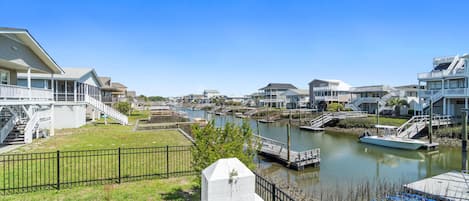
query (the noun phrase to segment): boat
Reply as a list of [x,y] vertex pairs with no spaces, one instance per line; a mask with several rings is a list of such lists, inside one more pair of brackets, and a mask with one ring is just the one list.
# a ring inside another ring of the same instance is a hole
[[366,130],[362,136],[360,136],[359,141],[365,143],[392,148],[410,150],[416,150],[426,145],[426,142],[420,140],[405,138],[398,137],[390,133],[396,129],[397,128],[393,126],[377,125],[376,126],[377,129],[383,129],[385,130],[385,134],[384,136],[380,136],[374,135],[367,131]]
[[200,118],[195,118],[194,117],[193,122],[199,124],[199,126],[205,126],[209,123],[208,122],[206,119]]
[[244,113],[235,113],[235,117],[243,119],[248,117],[242,114]]
[[264,123],[275,123],[275,120],[270,118],[265,118],[267,119],[260,119],[259,122]]

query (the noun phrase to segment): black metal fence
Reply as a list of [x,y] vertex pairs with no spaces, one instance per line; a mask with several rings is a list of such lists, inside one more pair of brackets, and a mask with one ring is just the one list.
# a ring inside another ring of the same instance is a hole
[[265,179],[256,173],[255,186],[255,191],[257,195],[258,195],[266,201],[295,201],[294,199],[289,196],[289,195],[277,187],[276,184],[270,182]]
[[[22,193],[40,190],[57,190],[79,186],[118,183],[145,179],[162,178],[168,178],[174,176],[194,175],[199,173],[195,172],[192,167],[192,163],[191,146],[166,146],[164,147],[126,148],[91,150],[46,152],[38,153],[12,154],[0,155],[0,189],[5,195],[9,194]],[[266,201],[295,201],[283,191],[277,188],[275,184],[270,182],[256,174],[256,178],[255,189],[256,193]]]
[[0,155],[0,189],[5,194],[20,193],[45,189],[58,189],[84,185],[117,183],[152,178],[167,178],[173,176],[191,175],[196,173],[192,168],[192,156],[190,150],[192,146],[168,146],[164,147],[126,148],[93,150],[73,151],[64,151],[37,153],[13,154]]

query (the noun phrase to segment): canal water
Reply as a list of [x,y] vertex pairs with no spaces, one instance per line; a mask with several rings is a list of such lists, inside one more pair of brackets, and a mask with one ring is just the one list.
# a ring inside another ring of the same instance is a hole
[[[321,148],[321,163],[320,168],[307,168],[302,171],[289,170],[281,165],[264,159],[258,161],[261,171],[274,178],[279,178],[287,182],[294,184],[307,192],[320,185],[337,185],[343,183],[349,184],[355,182],[360,182],[379,179],[382,180],[400,182],[409,182],[443,173],[448,171],[461,169],[461,150],[458,148],[440,147],[438,151],[410,151],[393,149],[360,143],[355,135],[351,135],[326,132],[313,132],[301,130],[293,126],[291,132],[291,145],[293,150],[297,151],[301,151],[313,148]],[[283,142],[287,142],[286,126],[278,124],[268,124],[258,123],[261,135],[270,138]],[[200,110],[192,110],[182,109],[191,118],[204,118],[208,120],[215,120],[216,126],[221,126],[228,122],[241,123],[243,120],[229,115],[225,116],[218,116],[210,114]],[[255,120],[249,120],[253,131],[257,131],[257,124]]]

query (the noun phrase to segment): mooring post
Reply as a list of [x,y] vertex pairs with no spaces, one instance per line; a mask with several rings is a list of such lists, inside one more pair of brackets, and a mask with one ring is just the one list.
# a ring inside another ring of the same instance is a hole
[[430,100],[430,109],[429,124],[428,131],[429,143],[432,144],[432,133],[433,133],[432,129],[434,128],[432,128],[433,124],[432,126],[433,112],[433,102],[434,101]]
[[[376,117],[376,125],[379,125],[379,99],[377,102]],[[379,135],[379,129],[380,128],[376,127],[376,135]]]
[[468,110],[466,107],[463,112],[463,116],[462,135],[462,171],[467,171],[467,120]]
[[261,136],[260,135],[260,131],[259,124],[259,120],[257,120],[256,123],[257,135]]
[[290,153],[291,145],[291,141],[290,136],[291,138],[290,132],[291,134],[290,127],[291,129],[291,125],[290,122],[287,126],[287,156],[288,166],[290,166]]

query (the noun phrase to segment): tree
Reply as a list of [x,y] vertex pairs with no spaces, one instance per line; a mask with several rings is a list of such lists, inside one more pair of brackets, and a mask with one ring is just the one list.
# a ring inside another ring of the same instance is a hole
[[116,103],[114,107],[121,113],[124,114],[128,114],[130,112],[131,108],[131,104],[127,102],[120,102]]
[[344,111],[344,106],[342,104],[338,103],[332,103],[328,105],[327,106],[327,111],[331,112],[335,112]]
[[192,126],[192,132],[195,139],[195,146],[192,147],[193,166],[196,171],[200,172],[207,167],[219,159],[224,158],[236,157],[251,169],[255,169],[254,158],[256,151],[256,146],[254,142],[251,128],[247,121],[243,121],[242,125],[238,126],[232,123],[226,123],[223,128],[216,128],[213,120],[204,127],[200,127],[197,125]]
[[390,98],[386,104],[388,106],[392,106],[394,111],[395,116],[396,115],[400,114],[400,108],[403,106],[407,106],[409,105],[407,101],[403,99],[395,98],[391,98],[391,100]]

